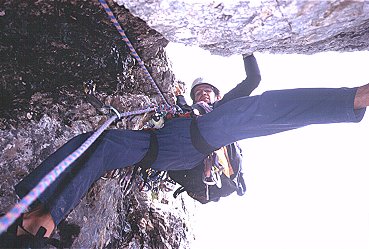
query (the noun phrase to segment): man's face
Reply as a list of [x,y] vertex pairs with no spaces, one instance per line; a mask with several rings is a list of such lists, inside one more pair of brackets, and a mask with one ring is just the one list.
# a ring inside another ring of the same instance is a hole
[[205,102],[208,104],[213,104],[217,99],[217,97],[213,89],[214,88],[209,85],[205,84],[202,84],[195,87],[193,92],[194,94],[194,102],[197,103],[201,101]]

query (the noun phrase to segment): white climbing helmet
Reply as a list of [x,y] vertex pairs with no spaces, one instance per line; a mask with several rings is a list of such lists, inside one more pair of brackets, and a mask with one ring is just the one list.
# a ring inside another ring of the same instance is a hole
[[190,96],[193,101],[194,99],[194,93],[193,91],[196,86],[204,84],[210,85],[213,89],[214,92],[217,96],[220,95],[220,92],[218,88],[213,85],[214,84],[209,83],[210,81],[202,77],[198,77],[200,78],[196,78],[193,82],[191,87]]

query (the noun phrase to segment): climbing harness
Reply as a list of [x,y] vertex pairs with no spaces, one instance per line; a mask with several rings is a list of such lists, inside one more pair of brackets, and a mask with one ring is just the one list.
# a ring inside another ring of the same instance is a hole
[[161,171],[155,170],[151,168],[145,169],[137,167],[140,171],[139,174],[141,178],[140,180],[139,187],[139,191],[152,191],[152,192],[157,194],[161,190],[167,192],[171,190],[173,189],[167,185],[173,185],[173,187],[176,183],[172,180],[170,179],[168,174],[167,171]]

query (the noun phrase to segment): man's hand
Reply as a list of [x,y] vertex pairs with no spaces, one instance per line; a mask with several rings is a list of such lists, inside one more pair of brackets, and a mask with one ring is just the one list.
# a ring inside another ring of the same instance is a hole
[[176,96],[183,95],[186,89],[185,88],[185,84],[183,82],[179,81],[177,82],[175,82],[174,85],[173,94]]
[[242,54],[243,59],[244,59],[249,56],[253,55],[253,54],[251,51],[250,53]]

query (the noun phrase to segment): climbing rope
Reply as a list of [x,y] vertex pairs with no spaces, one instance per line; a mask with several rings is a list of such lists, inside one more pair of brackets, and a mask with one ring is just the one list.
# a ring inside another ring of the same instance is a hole
[[159,94],[162,100],[165,104],[165,105],[170,106],[170,105],[163,94],[158,86],[152,77],[144,64],[144,63],[139,56],[131,43],[127,37],[124,31],[116,18],[108,5],[105,0],[99,0],[99,1],[108,15],[111,21],[118,31],[121,36],[123,40],[127,45],[132,55],[137,61],[140,66],[143,70],[146,78],[151,83],[154,88]]
[[7,214],[0,218],[0,234],[7,230],[10,225],[23,213],[24,213],[29,206],[44,192],[46,188],[52,184],[62,172],[63,172],[85,152],[97,139],[103,132],[106,129],[118,118],[121,118],[133,115],[137,115],[157,110],[153,107],[149,107],[142,110],[122,113],[118,113],[119,115],[112,116],[95,132],[77,149],[62,161],[51,171],[44,177],[43,177],[39,183],[10,210]]

